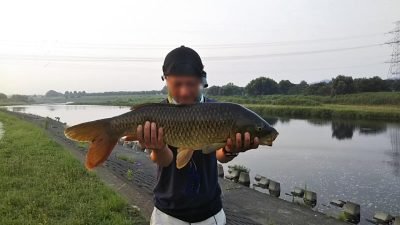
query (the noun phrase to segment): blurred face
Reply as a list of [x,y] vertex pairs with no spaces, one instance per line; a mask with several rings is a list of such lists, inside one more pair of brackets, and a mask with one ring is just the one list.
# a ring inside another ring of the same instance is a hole
[[201,83],[201,78],[200,78],[196,76],[184,76],[172,75],[168,75],[166,78],[167,87],[170,94],[175,100],[176,101],[181,104],[191,104],[195,103],[200,93]]

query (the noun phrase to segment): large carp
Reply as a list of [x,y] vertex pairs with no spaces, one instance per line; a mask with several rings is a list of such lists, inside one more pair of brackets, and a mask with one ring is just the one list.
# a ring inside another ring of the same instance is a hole
[[142,125],[147,121],[155,122],[157,126],[163,128],[165,143],[178,148],[176,165],[179,169],[185,166],[191,158],[194,150],[201,150],[206,154],[213,152],[225,146],[228,138],[235,140],[236,133],[242,133],[249,132],[251,138],[258,137],[261,145],[271,145],[279,133],[263,119],[252,111],[240,105],[231,103],[206,103],[184,104],[147,103],[132,107],[131,111],[115,117],[97,120],[76,125],[65,129],[65,135],[72,140],[79,141],[90,142],[85,164],[86,168],[91,169],[102,163],[107,159],[120,137],[127,136],[136,137],[137,126]]

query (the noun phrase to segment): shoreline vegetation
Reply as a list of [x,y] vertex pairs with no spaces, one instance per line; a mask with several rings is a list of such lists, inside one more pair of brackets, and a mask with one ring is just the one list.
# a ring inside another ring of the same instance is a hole
[[[371,120],[400,121],[400,92],[369,92],[365,93],[348,94],[333,96],[301,95],[273,95],[251,96],[207,96],[222,102],[229,102],[241,104],[250,109],[265,117],[275,116],[280,117],[305,118],[336,119],[364,119]],[[52,98],[41,98],[40,101],[34,101],[38,104],[53,103],[65,103],[73,105],[99,105],[122,106],[131,106],[144,103],[155,102],[159,102],[167,96],[163,94],[153,94],[151,95],[116,95],[94,96],[84,96],[75,99],[71,102],[67,103],[64,98],[60,97]]]
[[104,184],[94,172],[88,172],[70,152],[65,150],[61,145],[49,138],[45,130],[0,110],[0,120],[3,124],[5,132],[3,137],[0,141],[0,193],[0,199],[2,203],[0,209],[0,224],[26,224],[28,220],[30,224],[146,224],[139,212],[132,212],[124,199]]
[[[400,79],[388,79],[384,80],[377,76],[369,78],[353,78],[349,76],[339,75],[333,79],[310,84],[304,81],[297,84],[284,80],[277,82],[267,77],[259,77],[250,81],[244,88],[231,83],[221,86],[212,86],[204,90],[206,95],[221,102],[229,102],[241,104],[255,111],[264,117],[275,116],[282,117],[336,119],[336,118],[400,121]],[[22,103],[29,104],[58,103],[64,103],[78,105],[99,105],[130,106],[150,102],[159,102],[166,97],[167,89],[164,85],[163,90],[143,91],[125,91],[94,93],[87,93],[83,91],[66,91],[62,93],[50,89],[44,96],[35,96],[13,95],[9,97],[0,93],[0,105],[14,105]]]
[[[250,109],[265,117],[274,116],[282,117],[305,118],[336,119],[364,119],[373,120],[400,121],[400,92],[376,92],[372,93],[365,93],[351,94],[336,96],[314,96],[292,95],[279,95],[249,96],[207,96],[222,102],[229,102],[241,104]],[[115,96],[106,100],[101,97],[80,100],[70,104],[77,105],[101,105],[124,106],[129,106],[149,102],[160,102],[166,95],[151,95],[149,96]]]

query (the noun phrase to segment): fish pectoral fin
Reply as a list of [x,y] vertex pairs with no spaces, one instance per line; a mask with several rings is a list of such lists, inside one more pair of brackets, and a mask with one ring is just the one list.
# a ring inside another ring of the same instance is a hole
[[224,147],[226,144],[225,142],[221,142],[219,143],[214,143],[204,146],[201,148],[203,153],[206,154],[212,153],[213,152]]
[[187,165],[187,164],[190,160],[193,154],[194,150],[192,149],[179,148],[177,151],[176,166],[179,170],[180,169]]

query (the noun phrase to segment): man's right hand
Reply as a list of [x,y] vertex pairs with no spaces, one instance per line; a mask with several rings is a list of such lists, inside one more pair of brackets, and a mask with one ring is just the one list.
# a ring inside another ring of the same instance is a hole
[[164,141],[164,137],[163,128],[161,127],[157,129],[156,123],[152,122],[146,121],[144,125],[139,125],[137,128],[137,139],[141,145],[147,149],[152,150],[151,155],[151,159],[159,165],[165,167],[169,165],[172,161],[173,157],[172,152],[168,147]]
[[166,146],[165,142],[164,144],[163,132],[163,128],[161,127],[157,129],[156,123],[152,122],[146,121],[144,125],[139,125],[137,128],[137,139],[141,145],[147,149],[156,150],[164,149]]

